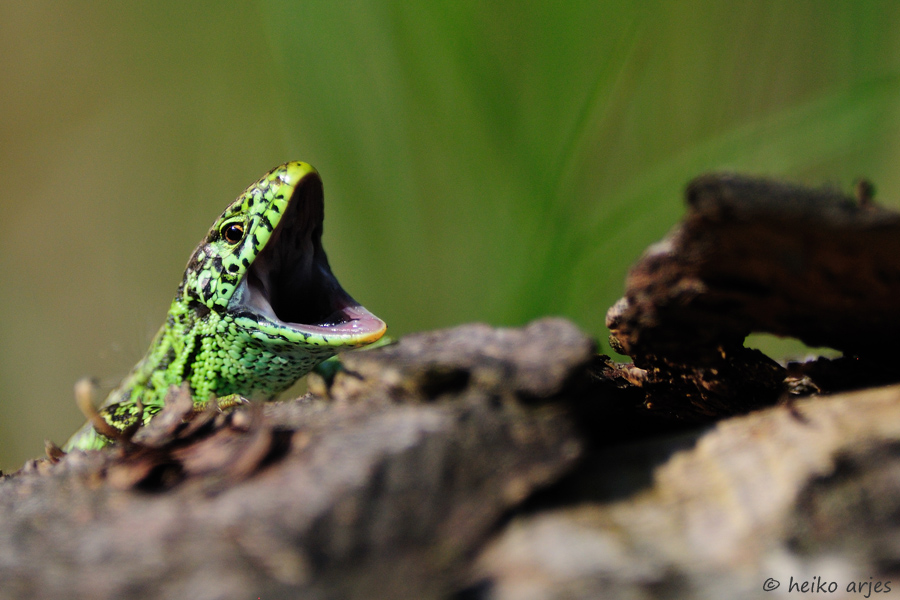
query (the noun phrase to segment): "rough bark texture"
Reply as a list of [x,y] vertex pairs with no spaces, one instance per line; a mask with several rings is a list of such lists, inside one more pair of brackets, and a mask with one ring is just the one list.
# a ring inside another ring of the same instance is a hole
[[477,325],[405,338],[398,345],[346,359],[351,370],[336,379],[331,403],[313,397],[236,411],[227,416],[209,413],[180,426],[191,405],[172,393],[166,415],[132,443],[107,452],[73,453],[56,464],[37,463],[0,483],[0,598],[271,598],[275,597],[358,598],[440,597],[461,578],[464,560],[507,510],[570,467],[582,449],[571,422],[557,405],[522,406],[518,396],[545,402],[565,391],[569,377],[589,362],[594,344],[566,321],[546,320],[512,332]]
[[[828,598],[880,597],[900,587],[900,386],[827,394],[900,382],[895,359],[900,312],[892,307],[900,289],[900,216],[872,205],[867,193],[856,197],[733,176],[704,176],[688,186],[689,211],[683,223],[635,264],[623,299],[608,313],[613,342],[635,361],[624,365],[594,354],[594,342],[565,320],[548,318],[514,330],[472,325],[404,337],[394,346],[343,355],[343,369],[328,380],[312,376],[309,395],[297,400],[194,414],[185,390],[172,390],[164,412],[131,439],[105,451],[36,460],[0,481],[0,599],[275,598],[442,598],[459,600],[597,598],[757,598],[778,585],[774,597],[810,591],[800,583],[836,584]],[[742,344],[750,331],[767,331],[845,350],[844,358],[781,365]]]
[[784,587],[775,597],[787,594],[791,579],[807,582],[815,576],[838,583],[839,590],[826,597],[857,598],[864,594],[846,593],[849,582],[893,581],[896,594],[900,585],[900,387],[896,386],[805,401],[722,422],[712,431],[698,437],[693,447],[674,454],[654,471],[650,486],[624,500],[565,507],[515,519],[480,556],[473,578],[472,589],[483,588],[485,596],[501,600],[583,598],[764,598],[764,583],[771,577]]
[[695,179],[687,189],[688,216],[665,240],[649,249],[628,276],[626,297],[611,311],[607,323],[618,346],[629,355],[680,353],[697,346],[740,345],[749,332],[760,331],[798,338],[810,345],[831,347],[857,356],[896,356],[900,351],[895,341],[900,335],[900,314],[896,307],[900,284],[900,215],[834,191],[810,189],[740,176],[710,175]]
[[[828,189],[815,190],[778,182],[735,175],[706,175],[690,183],[685,194],[689,210],[683,222],[662,241],[648,249],[628,275],[625,296],[606,314],[612,347],[632,357],[641,374],[647,395],[645,408],[671,418],[705,422],[770,405],[786,392],[786,370],[759,352],[742,347],[744,338],[754,331],[798,338],[810,345],[835,348],[853,356],[853,362],[799,372],[798,381],[815,374],[819,391],[831,391],[900,380],[898,366],[900,315],[895,299],[900,298],[900,215],[872,204],[867,185],[858,187],[856,198]],[[869,377],[858,383],[848,372],[868,373]]]

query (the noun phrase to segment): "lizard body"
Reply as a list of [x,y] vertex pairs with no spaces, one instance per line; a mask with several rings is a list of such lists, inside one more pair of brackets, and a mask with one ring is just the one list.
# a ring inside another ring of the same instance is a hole
[[[307,163],[291,162],[273,169],[230,204],[192,254],[165,321],[146,354],[100,407],[100,416],[119,432],[146,422],[161,410],[170,386],[188,383],[196,408],[203,408],[211,397],[238,395],[250,398],[271,399],[339,350],[362,346],[380,339],[386,328],[384,323],[352,299],[342,288],[331,271],[321,242],[324,208],[321,178]],[[65,450],[101,448],[112,441],[87,424],[68,441]]]

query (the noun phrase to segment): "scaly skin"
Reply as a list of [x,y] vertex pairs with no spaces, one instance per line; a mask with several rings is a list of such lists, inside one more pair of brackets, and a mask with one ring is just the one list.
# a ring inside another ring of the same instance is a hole
[[[293,161],[271,171],[237,198],[222,214],[193,253],[164,323],[147,353],[102,405],[99,415],[119,432],[146,422],[162,409],[168,388],[188,381],[196,409],[204,407],[210,398],[232,395],[269,400],[340,349],[359,347],[377,341],[385,331],[384,323],[352,300],[331,273],[321,242],[323,214],[321,181],[313,166]],[[87,424],[66,443],[65,450],[101,448],[112,441]]]

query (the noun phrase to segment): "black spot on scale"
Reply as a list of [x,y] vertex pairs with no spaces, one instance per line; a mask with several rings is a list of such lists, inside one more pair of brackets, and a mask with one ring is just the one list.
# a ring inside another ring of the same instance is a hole
[[250,264],[249,260],[245,257],[241,259],[242,264],[245,269],[248,268],[249,268]]
[[270,231],[274,231],[274,227],[271,222],[266,215],[262,215],[261,218],[261,224],[265,227]]
[[236,273],[239,269],[239,265],[235,263],[233,263],[228,267],[228,271],[232,273]]
[[188,305],[190,310],[196,314],[199,319],[203,319],[208,316],[211,310],[208,306],[193,299],[190,299]]
[[158,370],[164,370],[174,361],[176,357],[174,348],[170,348],[166,354],[164,355],[159,364],[156,368]]
[[256,234],[255,233],[251,235],[252,239],[252,243],[254,248],[258,248],[260,247],[260,243],[258,238]]
[[254,198],[252,195],[248,197],[247,202],[247,206],[248,208],[252,208],[254,204]]
[[[191,341],[193,344],[189,354],[182,366],[182,372],[179,378],[180,380],[185,381],[189,380],[192,374],[198,355],[202,348],[201,338],[195,335]],[[193,396],[193,388],[191,391]]]
[[258,315],[252,312],[248,311],[239,311],[234,314],[234,318],[245,318],[254,322],[258,323],[259,317]]

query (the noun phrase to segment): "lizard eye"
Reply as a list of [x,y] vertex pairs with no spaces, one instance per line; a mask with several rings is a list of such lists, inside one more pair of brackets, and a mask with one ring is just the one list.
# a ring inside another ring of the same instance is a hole
[[244,226],[240,223],[232,223],[225,226],[221,231],[222,236],[229,244],[236,244],[242,240],[244,233]]

